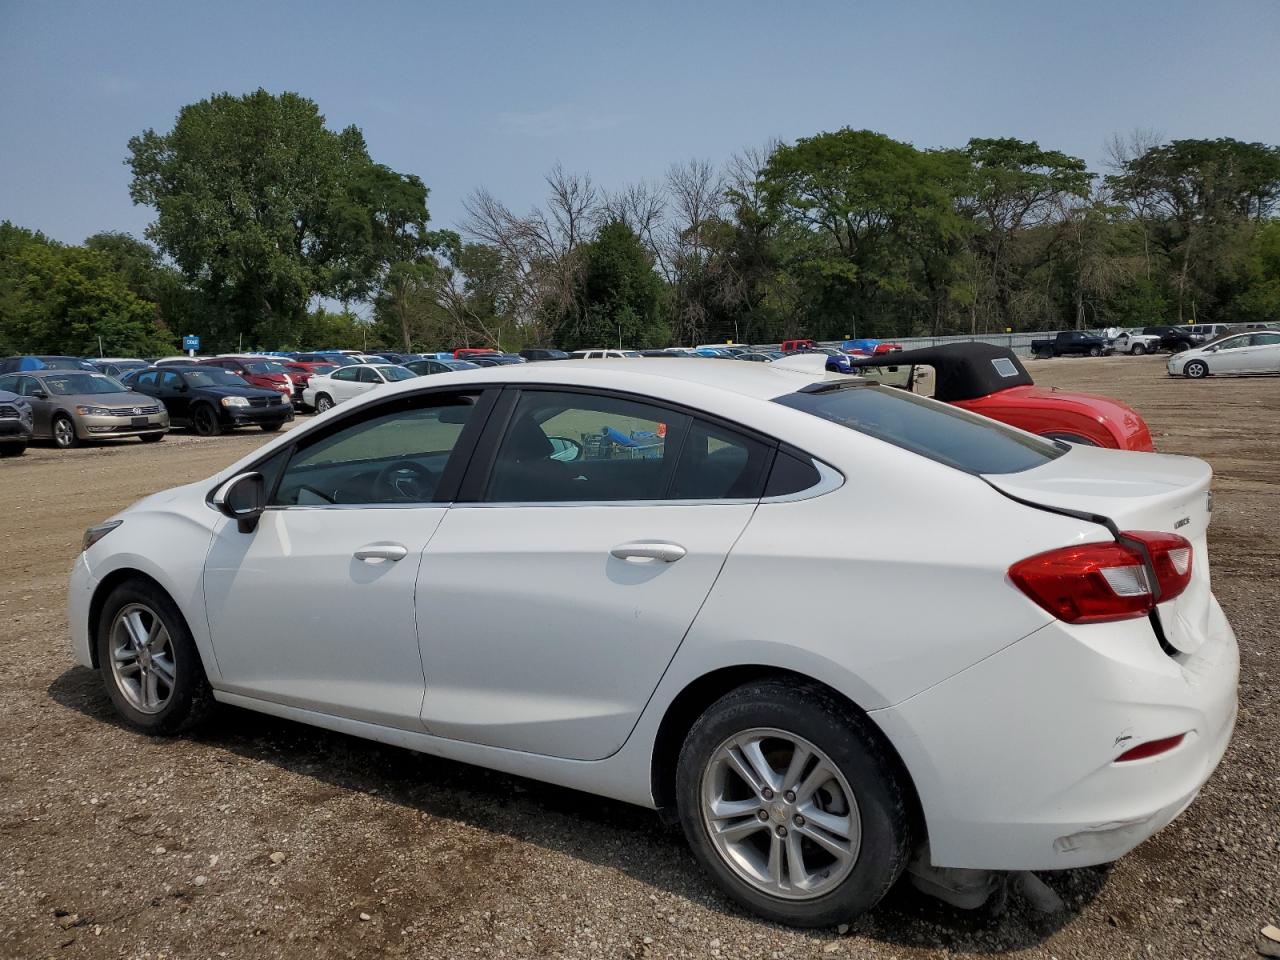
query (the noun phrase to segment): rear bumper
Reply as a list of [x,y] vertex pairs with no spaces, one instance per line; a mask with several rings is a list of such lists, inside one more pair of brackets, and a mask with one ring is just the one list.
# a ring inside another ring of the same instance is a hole
[[[900,752],[916,784],[925,814],[933,863],[938,866],[1006,870],[1064,869],[1114,861],[1165,826],[1191,803],[1226,751],[1235,720],[1238,656],[1235,636],[1213,598],[1208,639],[1196,653],[1173,659],[1160,652],[1146,620],[1078,627],[1055,622],[961,673],[900,704],[871,713]],[[1175,749],[1144,760],[1116,762],[1116,757],[1136,745],[1182,733],[1186,738]]]

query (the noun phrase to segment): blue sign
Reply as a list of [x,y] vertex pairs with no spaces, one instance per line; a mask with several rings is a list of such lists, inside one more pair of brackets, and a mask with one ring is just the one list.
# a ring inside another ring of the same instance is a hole
[[190,351],[198,350],[200,347],[200,337],[193,335],[187,335],[183,337],[183,349]]

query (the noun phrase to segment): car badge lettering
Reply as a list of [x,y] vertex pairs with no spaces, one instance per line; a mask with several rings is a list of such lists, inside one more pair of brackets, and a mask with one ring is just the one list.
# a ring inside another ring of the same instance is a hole
[[1174,530],[1179,529],[1190,524],[1190,517],[1185,517],[1176,521],[1174,525]]

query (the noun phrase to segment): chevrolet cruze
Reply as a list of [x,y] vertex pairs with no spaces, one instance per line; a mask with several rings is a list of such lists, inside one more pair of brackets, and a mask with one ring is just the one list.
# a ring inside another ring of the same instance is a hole
[[[905,868],[1055,869],[1113,861],[1164,826],[1190,804],[1223,755],[1235,720],[1238,659],[1235,637],[1211,591],[1206,545],[1211,469],[1197,459],[1081,447],[1044,439],[940,403],[859,379],[756,364],[703,365],[651,359],[503,366],[392,383],[319,416],[206,480],[153,495],[89,531],[70,580],[70,620],[75,660],[99,671],[115,707],[135,727],[160,735],[187,730],[221,702],[661,809],[679,821],[699,861],[731,897],[767,918],[805,926],[835,923],[872,907]],[[856,614],[832,620],[827,597]]]

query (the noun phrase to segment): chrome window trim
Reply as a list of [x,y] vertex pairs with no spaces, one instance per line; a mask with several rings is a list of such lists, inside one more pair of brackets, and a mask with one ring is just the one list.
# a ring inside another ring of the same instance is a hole
[[709,499],[651,499],[617,500],[532,501],[474,502],[458,502],[451,505],[454,509],[559,508],[610,507],[673,507],[729,505],[753,505],[761,502],[756,498],[711,498]]
[[761,498],[760,503],[764,504],[793,502],[811,499],[833,492],[843,486],[846,477],[838,471],[820,460],[810,457],[810,461],[819,473],[819,479],[817,483],[808,488],[788,494],[784,494]]
[[264,508],[264,512],[281,511],[349,510],[358,509],[448,509],[453,503],[435,502],[397,502],[395,503],[364,503],[342,504],[283,504],[271,505]]

